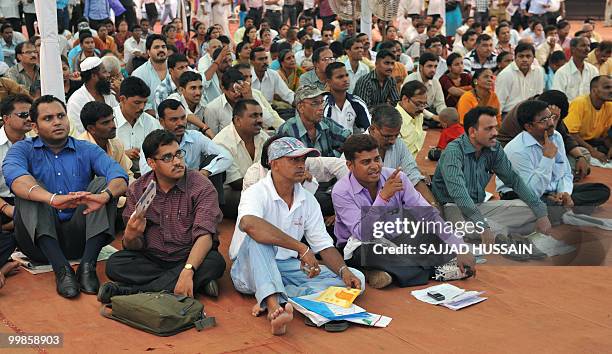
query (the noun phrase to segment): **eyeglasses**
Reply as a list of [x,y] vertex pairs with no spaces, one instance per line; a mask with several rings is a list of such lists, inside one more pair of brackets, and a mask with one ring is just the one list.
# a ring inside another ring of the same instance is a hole
[[541,119],[535,122],[538,123],[545,123],[550,120],[550,121],[554,121],[555,115],[553,114],[550,115]]
[[22,119],[26,119],[29,118],[30,115],[29,112],[16,112],[12,113],[14,114],[18,117]]
[[333,57],[323,57],[325,58],[320,58],[320,61],[323,62],[334,62],[337,60]]
[[424,108],[428,106],[427,102],[417,102],[410,98],[409,97],[409,101],[418,108]]
[[185,150],[179,149],[175,154],[169,153],[161,156],[161,158],[152,158],[155,160],[162,161],[166,163],[170,163],[175,159],[173,158],[178,158],[179,160],[183,159],[186,153]]

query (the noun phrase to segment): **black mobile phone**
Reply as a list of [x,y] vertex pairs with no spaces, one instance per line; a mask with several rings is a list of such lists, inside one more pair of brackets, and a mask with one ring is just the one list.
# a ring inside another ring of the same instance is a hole
[[445,300],[445,296],[439,293],[435,292],[427,292],[427,295],[437,301],[441,301]]

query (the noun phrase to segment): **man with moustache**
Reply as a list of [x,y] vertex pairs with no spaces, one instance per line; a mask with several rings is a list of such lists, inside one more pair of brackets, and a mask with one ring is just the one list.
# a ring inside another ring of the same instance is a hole
[[[465,220],[472,222],[484,229],[480,236],[483,243],[492,244],[496,242],[496,237],[500,235],[507,236],[509,232],[523,234],[533,232],[534,223],[537,231],[546,234],[551,226],[545,205],[539,198],[513,169],[511,164],[497,139],[497,112],[494,108],[478,106],[469,111],[464,118],[465,133],[450,143],[442,153],[432,181],[432,191],[439,203],[444,206],[445,219],[456,223]],[[497,174],[503,183],[513,189],[521,200],[514,201],[496,200],[485,202],[485,189],[493,173]],[[466,238],[472,238],[470,233],[466,233]]]
[[[129,187],[126,206],[123,215],[127,225],[122,240],[123,250],[117,252],[110,257],[106,265],[106,274],[113,282],[106,282],[98,291],[98,300],[103,303],[109,303],[112,296],[143,292],[166,291],[179,295],[194,297],[197,292],[214,297],[218,296],[219,290],[216,280],[221,277],[225,269],[225,261],[217,250],[219,244],[217,227],[223,217],[218,205],[217,195],[211,182],[198,171],[187,169],[184,160],[186,152],[180,146],[175,135],[167,130],[156,130],[146,137],[142,147],[150,171],[141,177]],[[137,202],[151,181],[156,181],[156,195],[152,203],[146,211],[134,214]]]
[[294,92],[288,88],[287,84],[286,84],[275,70],[269,69],[268,58],[268,54],[263,47],[257,47],[252,49],[250,56],[250,59],[252,67],[252,73],[251,86],[256,89],[262,92],[265,98],[271,103],[276,97],[289,104],[293,104],[295,96]]
[[159,34],[153,34],[146,39],[146,50],[149,60],[136,69],[132,74],[132,75],[141,79],[146,83],[150,90],[145,109],[148,114],[155,116],[154,104],[155,94],[156,90],[163,80],[169,79],[170,74],[167,67],[167,47],[165,37]]
[[[199,131],[186,129],[187,123],[187,113],[181,102],[173,99],[166,99],[158,106],[159,120],[162,127],[175,135],[181,149],[185,152],[184,163],[187,167],[198,171],[204,176],[210,179],[219,193],[222,192],[223,177],[222,173],[226,171],[232,164],[233,159],[227,151],[219,146]],[[142,174],[149,172],[152,168],[143,150],[141,150],[139,167]]]
[[110,73],[106,71],[101,59],[97,57],[88,57],[81,64],[81,76],[83,84],[79,89],[72,94],[68,101],[67,106],[68,116],[70,120],[72,136],[78,136],[86,131],[82,124],[80,118],[80,114],[83,107],[87,102],[96,101],[105,103],[112,107],[118,106],[119,104],[111,92],[111,88]]
[[[562,137],[560,133],[556,131],[554,117],[548,107],[548,103],[540,100],[528,100],[519,105],[517,112],[518,122],[524,130],[509,142],[504,148],[506,154],[513,168],[537,196],[549,206],[558,207],[549,209],[549,215],[556,215],[552,222],[560,222],[560,217],[564,208],[576,208],[580,214],[592,212],[594,208],[606,202],[610,195],[610,188],[603,184],[597,183],[572,184],[574,178],[570,164],[566,154]],[[497,190],[504,200],[516,198],[516,194],[497,177]]]
[[439,127],[439,120],[438,113],[442,111],[446,106],[444,93],[439,80],[434,78],[439,61],[439,57],[432,53],[426,51],[419,59],[419,65],[418,70],[406,77],[404,84],[414,80],[422,82],[426,87],[427,104],[426,109],[423,110],[423,114],[426,120],[425,125],[432,127]]
[[552,88],[554,90],[559,90],[565,93],[569,102],[573,101],[577,97],[583,95],[588,95],[590,91],[590,83],[592,79],[599,75],[598,69],[590,63],[586,62],[590,49],[590,43],[588,38],[582,37],[574,37],[570,42],[571,59],[555,72]]
[[[126,192],[128,177],[124,170],[99,147],[86,141],[77,140],[69,136],[70,123],[63,102],[53,96],[45,95],[34,101],[30,110],[30,116],[39,137],[18,141],[9,151],[3,163],[6,183],[15,195],[15,231],[18,248],[34,262],[50,263],[55,273],[57,291],[62,297],[71,298],[78,296],[81,291],[88,294],[97,294],[99,282],[96,272],[96,261],[101,248],[115,238],[116,199]],[[81,258],[76,274],[67,260]]]
[[392,75],[396,60],[396,56],[389,50],[381,50],[376,56],[375,69],[368,74],[361,77],[357,82],[353,93],[364,101],[368,107],[383,103],[388,103],[394,105],[400,100],[396,82]]
[[[22,94],[9,96],[0,102],[0,113],[4,123],[0,130],[0,162],[3,161],[10,148],[17,142],[25,139],[27,133],[31,131],[32,127],[32,122],[29,116],[29,111],[33,100],[29,96]],[[5,284],[7,275],[14,269],[20,265],[16,262],[9,262],[10,256],[15,249],[15,241],[13,220],[14,208],[14,196],[9,189],[5,182],[4,175],[0,167],[0,222],[2,226],[2,230],[0,233],[0,289]]]

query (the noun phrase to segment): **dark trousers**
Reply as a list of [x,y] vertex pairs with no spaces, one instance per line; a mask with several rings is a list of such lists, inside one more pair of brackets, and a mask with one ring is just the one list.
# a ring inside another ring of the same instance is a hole
[[5,265],[8,261],[16,246],[16,242],[15,240],[14,233],[4,232],[0,232],[0,268]]
[[137,24],[137,20],[136,13],[134,9],[134,2],[131,0],[120,0],[121,4],[123,5],[126,10],[124,13],[119,16],[118,15],[115,19],[115,23],[119,23],[122,19],[127,21],[129,30],[132,30],[134,25]]
[[269,10],[265,12],[265,17],[268,22],[269,23],[271,28],[277,31],[278,31],[280,27],[282,24],[282,15],[281,11],[273,11]]
[[330,16],[323,16],[321,17],[323,25],[322,29],[323,28],[327,25],[332,23],[336,18],[335,14]]
[[57,10],[58,32],[61,36],[64,31],[64,30],[68,29],[69,25],[69,18],[68,7],[67,7],[63,9],[57,9]]
[[[160,291],[165,290],[171,292],[174,290],[180,274],[183,269],[186,262],[185,260],[173,262],[164,261],[140,251],[122,250],[113,254],[108,260],[106,264],[106,275],[112,280],[124,285],[130,286],[139,291]],[[205,285],[212,280],[216,280],[222,276],[226,266],[225,260],[217,250],[210,250],[202,263],[195,272],[193,278],[193,286],[194,292],[198,292]]]
[[25,23],[28,34],[28,38],[30,38],[35,35],[34,22],[36,22],[37,18],[35,13],[24,13],[24,15]]
[[484,26],[488,25],[489,20],[489,12],[488,10],[484,12],[476,12],[475,10],[474,17],[475,21],[478,23],[479,23]]
[[97,31],[101,25],[103,25],[108,19],[107,17],[106,19],[96,20],[90,19],[89,22],[90,28],[91,28]]
[[282,22],[285,25],[289,19],[290,26],[293,27],[297,26],[297,16],[298,12],[297,5],[283,5]]
[[607,154],[609,149],[608,148],[605,143],[605,139],[604,138],[600,138],[598,139],[593,139],[586,141],[587,143],[595,148],[599,151],[605,154]]
[[[221,204],[224,200],[224,191],[223,187],[226,175],[224,171],[215,175],[209,176],[208,178],[211,182],[215,188],[218,194],[218,202]],[[218,155],[203,155],[201,159],[200,165],[200,169],[204,168],[214,160]]]
[[262,7],[256,8],[250,8],[247,14],[248,17],[252,17],[254,20],[254,26],[258,28],[261,22],[263,14],[263,5]]
[[150,4],[145,4],[145,9],[148,21],[149,21],[151,27],[153,27],[155,24],[158,18],[158,11],[155,3],[148,3]]
[[224,189],[224,198],[223,202],[220,202],[220,208],[225,218],[235,219],[237,218],[238,208],[240,201],[241,195],[241,191],[234,190],[229,187]]
[[[37,245],[37,240],[42,236],[47,236],[57,240],[64,255],[67,259],[78,259],[82,257],[86,241],[93,237],[103,234],[108,235],[108,242],[113,241],[115,234],[116,205],[117,199],[113,200],[104,207],[97,211],[84,216],[85,205],[76,208],[71,219],[62,223],[58,218],[56,209],[45,204],[15,197],[15,216],[14,220],[16,241],[19,248],[27,257],[36,262],[47,263],[47,259]],[[100,193],[106,186],[105,178],[96,177],[89,185],[87,191],[93,193]],[[42,187],[42,183],[38,182]]]

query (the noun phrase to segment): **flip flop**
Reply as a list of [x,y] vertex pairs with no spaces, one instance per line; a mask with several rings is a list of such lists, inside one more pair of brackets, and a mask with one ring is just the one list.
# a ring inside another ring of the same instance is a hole
[[[342,332],[348,329],[349,325],[348,321],[342,320],[340,321],[331,321],[323,325],[323,328],[328,332]],[[312,327],[317,327],[307,316],[305,319],[305,325]]]

